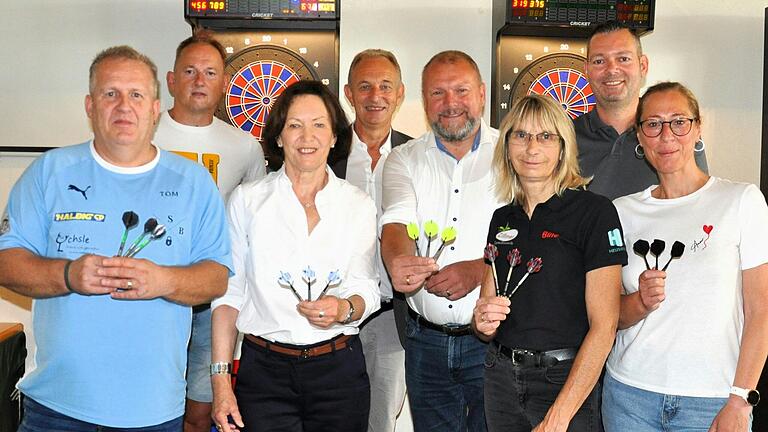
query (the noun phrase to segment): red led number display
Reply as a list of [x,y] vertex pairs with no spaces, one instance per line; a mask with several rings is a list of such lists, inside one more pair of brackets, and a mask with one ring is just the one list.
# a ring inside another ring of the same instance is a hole
[[200,1],[194,0],[190,2],[190,8],[195,11],[207,11],[205,10],[221,11],[225,10],[225,1]]

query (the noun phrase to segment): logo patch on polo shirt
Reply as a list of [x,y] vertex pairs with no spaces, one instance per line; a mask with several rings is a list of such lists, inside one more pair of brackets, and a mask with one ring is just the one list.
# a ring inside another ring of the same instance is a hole
[[616,229],[611,230],[607,233],[609,241],[609,245],[613,247],[623,247],[624,245],[622,237],[619,228],[614,228]]
[[554,239],[559,238],[560,234],[546,230],[544,230],[541,235],[541,238],[544,239]]
[[9,218],[7,214],[4,214],[2,219],[0,222],[0,236],[10,231],[10,222]]

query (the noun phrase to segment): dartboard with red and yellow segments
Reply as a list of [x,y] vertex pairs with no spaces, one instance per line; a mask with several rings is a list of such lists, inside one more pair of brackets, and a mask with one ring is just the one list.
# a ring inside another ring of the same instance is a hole
[[269,113],[276,100],[287,87],[300,80],[316,78],[310,66],[293,51],[273,45],[260,45],[241,51],[228,59],[225,70],[231,77],[224,99],[217,110],[216,115],[260,139]]
[[547,71],[534,80],[528,90],[528,94],[534,94],[550,96],[558,102],[571,118],[575,118],[590,111],[595,104],[595,97],[589,84],[586,78],[580,71],[569,68],[555,68]]

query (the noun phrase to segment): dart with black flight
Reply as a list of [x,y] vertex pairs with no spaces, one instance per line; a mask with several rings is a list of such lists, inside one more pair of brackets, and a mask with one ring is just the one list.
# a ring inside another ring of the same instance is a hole
[[650,270],[650,266],[647,260],[647,255],[649,251],[650,247],[649,243],[645,240],[640,239],[636,241],[633,245],[633,251],[638,255],[642,256],[644,260],[647,270]]
[[139,223],[139,216],[135,212],[131,211],[125,211],[122,216],[122,220],[125,228],[122,236],[120,246],[116,256],[121,256],[127,239],[128,232],[133,228]]
[[484,254],[484,258],[490,262],[492,267],[492,271],[495,288],[496,294],[498,296],[500,295],[499,286],[497,278],[496,271],[495,260],[498,255],[498,250],[496,246],[492,243],[488,243],[485,249]]
[[521,279],[517,284],[513,290],[506,297],[511,297],[519,288],[522,284],[528,277],[530,274],[539,272],[543,264],[543,258],[537,257],[535,258],[531,258],[527,263],[527,270]]
[[666,270],[673,259],[679,259],[683,254],[685,249],[685,245],[679,241],[675,241],[671,249],[670,254],[670,258],[661,271],[666,271]]
[[131,253],[126,255],[128,257],[134,257],[145,247],[152,241],[160,238],[164,236],[166,232],[166,229],[164,225],[160,224],[155,227],[155,228],[152,232],[149,237],[145,238]]
[[442,243],[435,254],[433,258],[436,262],[439,258],[446,245],[455,241],[456,237],[456,229],[453,227],[447,227],[441,232],[441,237]]
[[508,253],[507,258],[510,266],[509,269],[504,288],[504,295],[508,297],[510,295],[506,294],[509,288],[509,280],[510,282],[512,272],[515,267],[521,263],[521,255],[519,249],[515,248]]
[[665,250],[665,244],[664,240],[654,239],[650,246],[650,253],[655,256],[656,261],[654,269],[658,271],[658,258],[660,254]]
[[145,237],[153,232],[158,225],[158,221],[154,218],[150,218],[145,222],[144,227],[144,232],[134,241],[126,252],[124,256],[129,256],[133,251]]

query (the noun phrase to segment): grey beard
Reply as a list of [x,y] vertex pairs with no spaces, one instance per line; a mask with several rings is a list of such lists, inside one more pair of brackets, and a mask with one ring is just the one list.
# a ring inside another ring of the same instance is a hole
[[454,131],[445,128],[437,121],[430,124],[435,134],[439,136],[442,140],[450,142],[456,142],[463,141],[468,138],[470,134],[478,123],[478,118],[468,118],[464,125]]

